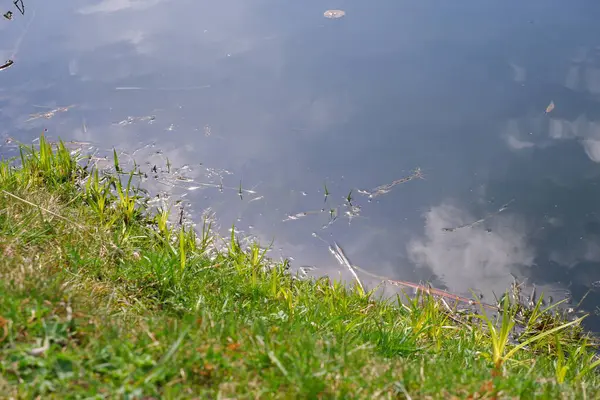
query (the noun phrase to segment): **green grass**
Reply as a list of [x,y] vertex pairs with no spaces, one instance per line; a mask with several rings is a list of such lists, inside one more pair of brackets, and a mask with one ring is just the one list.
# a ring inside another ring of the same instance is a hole
[[[287,262],[273,263],[257,244],[244,249],[233,235],[226,243],[228,249],[215,251],[217,242],[224,243],[205,221],[201,233],[170,222],[168,209],[151,212],[133,182],[133,173],[120,179],[118,174],[104,174],[69,153],[61,144],[53,147],[42,137],[39,148],[22,148],[19,166],[9,162],[0,162],[0,397],[9,398],[321,398],[404,398],[417,399],[440,398],[598,398],[600,386],[594,340],[582,330],[579,320],[570,323],[562,313],[541,307],[541,300],[531,309],[505,299],[500,318],[469,315],[440,300],[423,293],[411,298],[379,299],[375,295],[327,278],[301,281],[292,274]],[[521,331],[513,344],[514,326],[522,326]]]

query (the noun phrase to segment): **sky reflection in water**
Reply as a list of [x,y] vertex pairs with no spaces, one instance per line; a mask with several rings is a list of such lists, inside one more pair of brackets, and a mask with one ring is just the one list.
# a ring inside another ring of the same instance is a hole
[[[362,268],[392,278],[415,281],[425,279],[463,294],[473,287],[485,293],[504,291],[515,273],[547,289],[569,289],[576,300],[592,288],[585,305],[592,310],[600,301],[592,283],[600,279],[600,27],[593,17],[600,9],[598,2],[584,1],[574,5],[559,1],[502,2],[382,1],[375,7],[362,1],[300,2],[227,0],[223,1],[113,0],[52,3],[29,0],[26,14],[2,23],[1,59],[14,58],[15,66],[0,72],[1,134],[29,142],[47,127],[49,137],[90,142],[106,151],[114,146],[131,155],[150,172],[152,167],[164,168],[167,159],[195,182],[177,181],[178,188],[148,180],[149,189],[185,194],[197,218],[209,206],[225,229],[230,225],[269,244],[275,238],[273,256],[292,256],[294,266],[317,265],[317,273],[341,274],[351,279],[329,252],[327,243],[339,242],[349,259]],[[322,15],[327,8],[346,10],[344,18],[330,20]],[[424,178],[391,185],[397,180],[410,176],[420,166]],[[45,113],[71,105],[76,107],[30,121],[30,114]],[[383,193],[370,199],[365,192],[380,188]]]

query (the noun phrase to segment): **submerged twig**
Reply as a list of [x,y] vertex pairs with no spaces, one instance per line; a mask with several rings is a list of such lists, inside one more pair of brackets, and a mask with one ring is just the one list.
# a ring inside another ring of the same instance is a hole
[[511,199],[510,201],[505,204],[496,211],[488,214],[484,217],[473,222],[454,227],[449,227],[442,228],[442,231],[447,232],[453,232],[459,229],[468,228],[475,226],[498,214],[499,214],[507,209],[510,204],[515,200]]
[[51,118],[57,113],[61,112],[65,112],[74,107],[76,106],[74,105],[68,105],[70,106],[58,107],[56,108],[44,113],[40,113],[30,114],[30,118],[25,121],[26,122],[27,122],[40,118],[50,119]]
[[370,276],[374,277],[395,286],[404,287],[408,287],[420,292],[438,296],[450,299],[471,305],[478,304],[488,309],[494,310],[498,310],[498,307],[478,301],[473,300],[468,298],[450,293],[443,290],[438,289],[428,286],[406,281],[395,280],[369,272],[357,266],[354,266],[355,269]]
[[394,186],[405,183],[417,178],[423,179],[423,174],[420,168],[416,168],[411,175],[394,181],[388,184],[381,185],[373,189],[369,190],[358,190],[359,194],[368,195],[369,199],[385,194],[391,191]]
[[155,120],[156,119],[155,115],[147,115],[149,116],[145,116],[137,117],[129,116],[125,119],[121,121],[112,124],[115,125],[119,125],[123,126],[124,125],[128,125],[132,124],[137,121],[143,122],[147,120],[149,124],[152,124]]

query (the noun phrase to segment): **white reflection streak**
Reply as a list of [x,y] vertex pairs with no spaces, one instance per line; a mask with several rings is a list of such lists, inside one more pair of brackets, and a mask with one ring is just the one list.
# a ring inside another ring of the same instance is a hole
[[329,244],[329,250],[331,253],[341,265],[346,267],[351,273],[355,279],[360,288],[364,293],[364,288],[359,278],[351,264],[341,248],[335,241],[333,247]]

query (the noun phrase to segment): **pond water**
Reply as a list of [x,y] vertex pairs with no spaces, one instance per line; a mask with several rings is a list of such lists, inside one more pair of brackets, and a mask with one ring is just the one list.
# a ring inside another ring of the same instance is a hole
[[[600,208],[600,2],[593,0],[570,2],[556,0],[506,1],[381,0],[376,3],[356,0],[308,0],[300,2],[275,0],[82,0],[71,2],[25,1],[25,15],[14,10],[13,20],[1,20],[0,59],[13,59],[12,67],[0,71],[1,136],[30,142],[46,128],[48,137],[87,142],[107,151],[113,148],[131,156],[150,174],[172,168],[190,179],[175,182],[147,181],[150,189],[184,196],[189,210],[198,221],[204,209],[212,210],[226,235],[228,227],[272,245],[271,257],[291,257],[293,266],[317,266],[316,273],[349,275],[328,250],[336,242],[353,264],[373,273],[407,281],[426,280],[457,293],[504,291],[516,276],[549,291],[570,294],[576,302],[589,290],[583,306],[591,312],[600,302]],[[340,18],[326,18],[326,10],[345,11]],[[11,148],[4,144],[0,152],[11,154]]]

